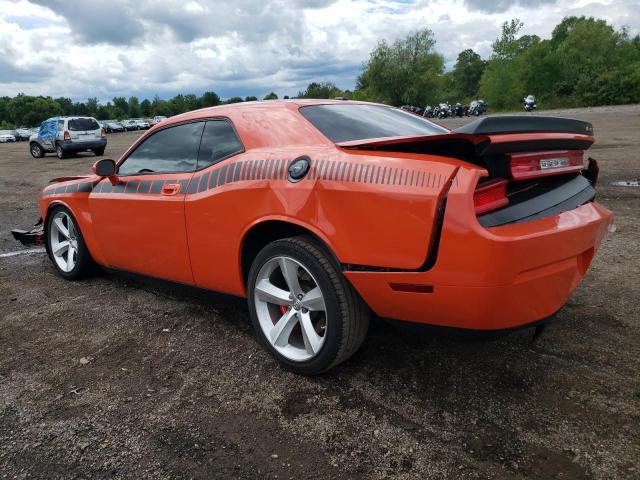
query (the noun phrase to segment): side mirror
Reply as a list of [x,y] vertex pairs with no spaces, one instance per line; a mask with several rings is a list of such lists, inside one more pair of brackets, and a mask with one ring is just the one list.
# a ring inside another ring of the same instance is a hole
[[111,177],[115,175],[116,169],[116,165],[114,160],[110,159],[102,159],[93,164],[92,169],[93,173],[103,178],[106,177]]

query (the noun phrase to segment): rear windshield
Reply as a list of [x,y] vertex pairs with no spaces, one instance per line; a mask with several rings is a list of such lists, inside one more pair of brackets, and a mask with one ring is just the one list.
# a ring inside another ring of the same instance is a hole
[[79,118],[75,119],[70,119],[68,122],[68,126],[69,130],[74,131],[79,131],[96,130],[100,128],[98,124],[95,119],[91,118]]
[[316,105],[301,107],[299,112],[328,138],[335,143],[375,138],[401,136],[417,136],[447,133],[448,130],[414,114],[390,107],[375,105],[349,104],[340,105],[333,104],[329,105]]

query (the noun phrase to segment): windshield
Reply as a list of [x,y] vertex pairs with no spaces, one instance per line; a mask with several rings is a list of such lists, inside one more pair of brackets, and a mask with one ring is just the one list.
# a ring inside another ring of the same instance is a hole
[[0,130],[0,135],[12,135],[13,133],[13,131],[7,130]]
[[98,124],[95,119],[91,118],[78,118],[74,119],[70,119],[68,122],[68,126],[69,130],[74,131],[80,131],[95,130],[100,128]]
[[330,105],[316,105],[301,107],[299,112],[330,140],[335,143],[384,137],[407,136],[420,136],[447,133],[448,130],[411,113],[387,106],[358,104]]

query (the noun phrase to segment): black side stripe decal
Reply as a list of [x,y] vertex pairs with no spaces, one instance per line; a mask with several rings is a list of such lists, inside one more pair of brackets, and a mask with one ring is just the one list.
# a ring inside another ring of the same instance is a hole
[[[180,193],[195,194],[230,183],[247,180],[276,180],[285,179],[290,160],[281,159],[257,159],[223,163],[220,167],[195,174],[191,179],[159,180],[140,180],[122,181],[115,186],[109,181],[84,182],[53,186],[43,191],[43,196],[70,193],[92,193],[160,194],[165,183],[180,183]],[[311,162],[311,168],[306,179],[319,180],[342,181],[356,183],[392,185],[428,188],[440,188],[446,179],[444,175],[426,171],[363,163],[319,159]],[[457,176],[453,182],[458,183]]]

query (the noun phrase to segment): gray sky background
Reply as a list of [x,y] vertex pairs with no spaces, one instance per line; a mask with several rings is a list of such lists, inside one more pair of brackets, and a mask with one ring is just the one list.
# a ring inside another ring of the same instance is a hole
[[472,48],[486,58],[503,22],[518,16],[525,24],[523,32],[548,38],[554,26],[566,15],[587,15],[605,19],[618,28],[626,25],[634,36],[640,31],[640,0],[323,0],[101,0],[0,0],[0,96],[20,93],[70,97],[78,100],[94,96],[103,101],[118,95],[152,98],[155,93],[165,98],[181,93],[201,93],[206,90],[214,90],[222,97],[255,95],[261,97],[273,89],[279,95],[294,95],[312,81],[332,81],[342,88],[352,89],[362,64],[380,37],[392,41],[420,28],[429,27],[435,32],[438,50],[444,55],[449,69],[462,49]]

